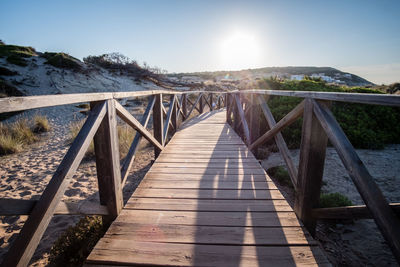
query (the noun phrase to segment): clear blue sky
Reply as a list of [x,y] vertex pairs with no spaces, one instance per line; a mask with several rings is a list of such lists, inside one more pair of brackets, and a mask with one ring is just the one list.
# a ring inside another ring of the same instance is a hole
[[36,1],[0,0],[0,38],[7,43],[33,46],[39,51],[63,51],[81,59],[86,56],[112,52],[119,52],[141,63],[146,62],[152,66],[157,66],[170,72],[179,72],[249,68],[271,66],[331,66],[357,73],[377,83],[400,81],[400,1],[371,1],[367,0],[325,1],[131,1],[84,1]]

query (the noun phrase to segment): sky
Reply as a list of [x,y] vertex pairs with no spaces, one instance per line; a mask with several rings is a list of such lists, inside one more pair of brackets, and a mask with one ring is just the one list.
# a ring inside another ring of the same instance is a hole
[[400,1],[377,0],[315,1],[308,0],[296,1],[193,1],[189,0],[183,1],[106,1],[100,0],[38,1],[0,0],[0,39],[9,44],[32,46],[39,51],[65,52],[80,59],[89,55],[97,55],[113,52],[120,52],[141,64],[145,62],[151,66],[156,66],[169,72],[185,72],[246,69],[273,66],[326,66],[333,67],[359,75],[377,84],[400,82]]

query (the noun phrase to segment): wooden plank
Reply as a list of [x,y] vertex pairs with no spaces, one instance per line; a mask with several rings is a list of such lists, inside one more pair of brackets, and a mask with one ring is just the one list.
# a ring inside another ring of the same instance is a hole
[[[142,136],[139,132],[136,132],[136,133],[125,159],[121,168],[121,177],[122,181],[121,184],[122,188],[124,186],[135,158],[135,155],[139,146]],[[155,102],[155,98],[156,97],[152,96],[149,99],[149,103],[144,113],[140,122],[143,126],[146,129],[150,118],[151,112],[154,106]]]
[[387,201],[376,183],[359,157],[345,134],[329,109],[325,106],[313,101],[314,112],[320,123],[331,141],[350,176],[354,183],[364,202],[373,216],[376,223],[392,250],[392,251],[398,262],[400,262],[400,222],[396,215],[389,206]]
[[301,226],[294,212],[257,212],[248,214],[248,212],[209,212],[167,211],[145,210],[130,210],[124,209],[115,221],[115,223],[122,223],[127,222],[139,224],[161,225],[165,224],[176,225],[194,225],[233,226],[269,227],[280,227]]
[[120,165],[119,152],[119,145],[117,129],[116,100],[107,100],[107,112],[104,119],[100,125],[98,130],[94,137],[94,147],[96,159],[96,168],[100,200],[100,204],[108,206],[109,215],[106,220],[111,221],[117,217],[123,206]]
[[[284,140],[282,135],[279,131],[274,137],[279,150],[282,157],[285,162],[293,185],[297,185],[297,178],[298,172],[297,168],[294,164],[288,148],[285,141]],[[276,126],[276,122],[271,111],[270,110],[265,100],[262,96],[258,96],[258,99],[261,109],[268,124],[270,129],[271,129]]]
[[236,164],[231,162],[225,161],[227,162],[219,162],[221,163],[216,162],[198,163],[200,162],[194,163],[182,163],[184,162],[178,163],[161,163],[157,162],[153,164],[154,167],[169,168],[180,168],[178,167],[187,168],[220,168],[229,167],[242,168],[240,169],[247,168],[257,168],[261,167],[259,163],[258,162],[254,162],[236,163]]
[[[136,130],[154,146],[161,150],[163,149],[163,145],[156,138],[152,136],[150,132],[135,118],[124,108],[117,102],[115,100],[115,105],[118,116],[128,124]],[[153,113],[154,115],[154,110]]]
[[129,199],[124,209],[149,210],[191,211],[199,211],[197,212],[205,211],[216,212],[214,211],[222,212],[264,212],[287,211],[293,211],[292,209],[285,200],[220,200],[222,199],[215,200],[183,199],[147,198],[133,198],[135,197]]
[[148,173],[156,173],[179,174],[183,175],[184,174],[196,174],[207,175],[211,174],[216,175],[222,174],[229,175],[236,175],[245,174],[249,175],[256,174],[265,174],[264,170],[260,168],[251,168],[239,169],[234,166],[231,168],[176,168],[167,168],[169,169],[155,167],[150,169]]
[[81,129],[53,176],[40,198],[39,202],[35,205],[30,215],[24,225],[15,241],[11,245],[2,263],[3,266],[27,266],[37,246],[49,223],[55,210],[65,191],[74,173],[78,167],[98,128],[106,113],[106,105],[104,102],[97,105],[92,112],[90,112],[88,117]]
[[[373,219],[373,217],[366,205],[359,205],[355,206],[338,207],[332,208],[316,208],[312,210],[312,216],[317,219]],[[394,212],[399,216],[400,214],[400,203],[389,203],[389,205]]]
[[188,116],[187,115],[187,103],[188,97],[187,99],[187,94],[183,94],[182,97],[182,107],[183,117],[182,121],[185,121],[186,120]]
[[264,134],[250,145],[249,144],[249,149],[252,150],[257,147],[266,142],[269,140],[286,127],[288,126],[298,119],[303,113],[304,105],[304,101],[303,101],[298,105],[290,112],[275,125],[275,127],[271,128],[269,131]]
[[311,265],[326,266],[331,266],[329,262],[321,251],[316,247],[292,246],[286,247],[262,246],[236,246],[214,245],[186,244],[182,244],[147,242],[140,242],[129,240],[116,240],[108,238],[101,240],[92,252],[87,261],[86,264],[128,265],[133,263],[152,266],[158,265],[169,266],[202,266],[213,267],[217,266],[226,267],[236,266],[240,267],[255,266],[307,266]]
[[275,199],[284,199],[281,193],[277,190],[248,190],[240,189],[232,190],[228,189],[222,190],[211,189],[213,190],[203,189],[186,189],[182,190],[176,189],[164,189],[142,188],[137,188],[134,194],[134,197],[140,197],[147,198],[145,197],[156,198],[175,198],[184,199],[188,198],[199,199],[262,199],[266,200]]
[[[108,211],[107,206],[102,205],[87,201],[82,202],[59,202],[54,212],[54,215],[108,215]],[[11,199],[0,199],[0,216],[28,215],[30,215],[35,205],[37,204],[38,200]]]
[[167,173],[149,172],[144,176],[148,179],[152,179],[185,180],[189,181],[190,180],[200,180],[204,181],[211,180],[218,180],[238,182],[253,181],[272,181],[268,175],[264,173],[265,174],[245,174],[231,175],[223,173],[216,174],[192,174],[188,173],[182,174],[173,174],[166,172]]
[[186,157],[183,155],[180,157],[176,156],[171,156],[171,154],[168,155],[170,156],[165,156],[161,157],[161,156],[158,158],[157,163],[211,163],[209,162],[216,163],[225,163],[229,162],[234,164],[235,163],[239,164],[243,163],[247,163],[247,162],[251,163],[255,162],[253,158],[238,158],[234,159],[216,158],[212,159],[208,158],[190,158]]
[[160,179],[147,179],[142,182],[139,186],[141,188],[147,188],[170,189],[213,189],[217,190],[230,189],[235,189],[239,190],[248,189],[263,189],[261,190],[270,189],[278,189],[273,182],[261,181],[263,182],[243,182],[241,183],[233,181],[221,181],[217,182],[213,181],[190,181],[174,180],[172,177],[170,180]]
[[123,240],[127,240],[152,242],[198,244],[212,244],[216,245],[220,244],[229,245],[250,245],[267,246],[302,245],[316,245],[315,240],[308,241],[308,236],[303,231],[302,227],[260,227],[256,228],[250,227],[238,227],[233,226],[229,227],[219,226],[203,226],[181,225],[148,225],[128,223],[114,223],[103,237]]

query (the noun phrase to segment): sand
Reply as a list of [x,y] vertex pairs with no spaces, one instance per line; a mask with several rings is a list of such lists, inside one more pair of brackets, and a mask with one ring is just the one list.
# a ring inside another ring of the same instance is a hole
[[[317,230],[317,238],[321,243],[325,250],[331,262],[340,266],[397,266],[397,263],[390,250],[373,220],[368,219],[355,221],[334,223],[324,222],[319,223]],[[388,145],[382,150],[374,150],[356,149],[357,153],[366,166],[386,198],[391,202],[400,202],[400,145]],[[364,204],[351,179],[348,175],[336,152],[333,148],[329,147],[327,150],[323,180],[324,184],[321,192],[328,193],[338,192],[348,197],[355,205],[360,204]],[[275,166],[284,166],[284,162],[281,158],[279,153],[273,153],[261,163],[266,170]],[[285,197],[293,204],[293,193],[290,189],[280,187],[284,192]],[[299,157],[299,150],[290,150],[296,165],[298,165]]]

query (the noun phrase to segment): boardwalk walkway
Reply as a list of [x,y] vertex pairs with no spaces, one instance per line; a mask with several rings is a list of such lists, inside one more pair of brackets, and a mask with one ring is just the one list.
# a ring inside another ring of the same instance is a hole
[[197,266],[260,266],[329,265],[329,263],[315,242],[302,228],[295,214],[280,192],[236,133],[225,122],[226,113],[216,111],[202,115],[188,122],[177,132],[155,162],[121,213],[95,247],[86,261],[86,265],[140,265]]

